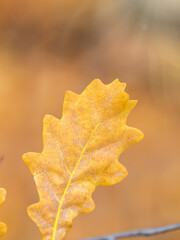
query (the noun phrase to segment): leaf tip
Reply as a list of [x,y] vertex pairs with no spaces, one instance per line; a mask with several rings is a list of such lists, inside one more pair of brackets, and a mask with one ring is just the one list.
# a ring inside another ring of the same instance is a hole
[[119,87],[124,91],[126,87],[126,83],[120,82],[118,78],[114,80],[111,84],[117,87]]
[[[1,206],[4,202],[6,198],[7,192],[4,188],[0,188],[0,204]],[[7,229],[7,225],[4,223],[0,222],[0,237],[4,235],[6,233]]]
[[138,136],[137,140],[138,142],[142,140],[144,137],[144,133],[140,130],[138,128]]
[[136,128],[130,127],[127,128],[126,139],[126,143],[127,147],[134,144],[139,142],[140,141],[144,138],[144,133],[140,130]]
[[[103,87],[104,84],[103,83],[100,79],[97,78],[95,79],[89,84],[87,88],[90,87],[94,88],[93,89],[99,86],[99,87]],[[85,88],[85,90],[86,90],[86,89]]]
[[70,110],[74,104],[78,99],[79,95],[71,91],[66,91],[65,94],[63,106],[63,116],[69,108]]
[[2,237],[7,231],[7,225],[5,223],[1,222],[0,223],[0,237]]
[[52,118],[53,116],[49,114],[46,114],[43,119],[43,125],[46,125],[48,122],[49,124],[49,122]]
[[27,166],[28,166],[32,175],[34,175],[34,172],[36,168],[36,163],[38,158],[40,154],[39,153],[31,152],[27,152],[29,153],[24,153],[22,157],[22,159]]
[[0,207],[4,202],[5,200],[7,195],[7,191],[3,188],[0,188]]

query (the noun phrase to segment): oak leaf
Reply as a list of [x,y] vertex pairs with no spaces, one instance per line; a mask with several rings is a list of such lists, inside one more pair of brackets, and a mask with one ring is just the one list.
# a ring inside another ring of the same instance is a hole
[[[6,198],[7,193],[5,189],[4,188],[0,188],[0,206],[3,204]],[[0,237],[1,237],[6,233],[7,229],[7,225],[5,223],[1,222],[0,223]]]
[[79,95],[69,91],[66,92],[64,101],[62,118],[60,120],[50,115],[46,115],[43,122],[43,151],[40,153],[27,153],[23,155],[23,159],[29,168],[34,178],[37,188],[39,196],[39,202],[28,207],[28,213],[31,218],[38,226],[42,234],[43,240],[58,240],[63,239],[66,233],[72,227],[72,220],[81,213],[86,213],[92,211],[95,206],[92,198],[92,194],[98,185],[108,186],[119,182],[127,176],[127,170],[118,160],[119,155],[129,146],[139,141],[144,137],[141,131],[126,125],[126,119],[130,111],[135,105],[137,101],[133,100],[129,100],[128,94],[124,92],[125,84],[121,83],[117,80],[108,85],[104,85],[100,80],[96,79]]

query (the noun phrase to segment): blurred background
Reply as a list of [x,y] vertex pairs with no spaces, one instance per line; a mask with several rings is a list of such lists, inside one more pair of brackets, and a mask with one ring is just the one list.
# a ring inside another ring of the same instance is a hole
[[[0,167],[0,187],[5,187],[8,191],[7,200],[0,209],[0,220],[8,223],[8,231],[2,240],[41,240],[41,235],[37,227],[29,218],[26,212],[27,206],[38,201],[38,197],[33,178],[21,158],[23,153],[31,151],[39,153],[42,149],[42,119],[46,113],[61,117],[63,98],[66,90],[71,90],[80,94],[88,84],[95,78],[100,78],[106,85],[118,77],[120,81],[128,83],[126,90],[130,95],[130,99],[138,99],[138,103],[128,118],[128,124],[142,130],[145,135],[144,140],[128,149],[120,156],[120,162],[125,165],[129,173],[128,177],[119,184],[109,187],[99,187],[93,195],[96,205],[95,210],[91,213],[81,215],[74,220],[72,229],[67,235],[67,240],[89,237],[140,228],[155,227],[180,222],[180,160],[179,156],[180,110],[180,0],[112,0],[55,0],[49,1],[43,0],[0,0],[0,159],[4,158]],[[175,240],[180,239],[180,231],[167,234],[149,237],[150,240]]]

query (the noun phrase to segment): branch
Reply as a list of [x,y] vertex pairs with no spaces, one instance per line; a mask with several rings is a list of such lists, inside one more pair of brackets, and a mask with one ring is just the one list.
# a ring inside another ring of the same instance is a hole
[[147,229],[135,230],[126,232],[118,233],[113,234],[104,236],[89,238],[83,239],[86,240],[115,240],[117,238],[127,238],[139,236],[144,236],[146,237],[159,234],[165,233],[171,231],[172,231],[180,229],[180,223],[176,223],[178,224],[174,224],[166,226],[155,228]]

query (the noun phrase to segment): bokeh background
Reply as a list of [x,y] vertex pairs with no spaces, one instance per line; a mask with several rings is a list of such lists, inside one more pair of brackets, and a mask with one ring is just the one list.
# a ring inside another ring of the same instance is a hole
[[[140,228],[153,227],[180,222],[180,154],[179,140],[180,128],[179,124],[180,116],[180,0],[174,0],[67,0],[55,0],[49,1],[43,0],[0,0],[0,159],[4,158],[0,167],[0,186],[8,189],[8,195],[5,203],[0,209],[0,220],[8,223],[8,231],[2,240],[41,240],[41,235],[36,226],[29,218],[26,212],[27,206],[38,201],[38,196],[33,179],[28,169],[21,159],[23,153],[31,151],[40,152],[42,148],[42,119],[46,113],[61,117],[62,106],[65,90],[71,90],[79,94],[95,78],[100,78],[106,85],[118,77],[120,81],[128,83],[126,90],[130,95],[131,99],[139,99],[138,103],[128,118],[128,124],[142,130],[145,135],[144,140],[126,150],[120,157],[120,162],[125,165],[129,173],[128,177],[119,184],[109,187],[98,187],[93,196],[97,206],[92,213],[81,215],[74,220],[72,229],[67,235],[67,240],[89,237]],[[175,240],[180,239],[180,230],[172,233],[150,237],[149,240]]]

